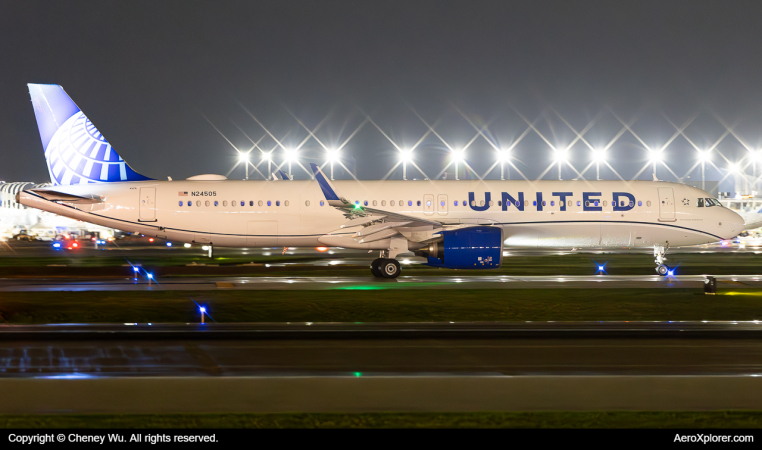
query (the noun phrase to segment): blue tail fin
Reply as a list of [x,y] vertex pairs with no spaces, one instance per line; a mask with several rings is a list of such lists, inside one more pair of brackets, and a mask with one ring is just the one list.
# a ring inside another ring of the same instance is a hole
[[90,121],[59,85],[28,84],[29,90],[52,183],[56,185],[66,185],[107,182],[138,181],[151,179],[136,172],[121,158]]

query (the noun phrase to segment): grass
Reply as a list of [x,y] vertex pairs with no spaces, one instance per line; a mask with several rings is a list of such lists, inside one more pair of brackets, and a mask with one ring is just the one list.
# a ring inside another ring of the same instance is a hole
[[359,413],[351,414],[329,413],[308,414],[303,413],[259,414],[150,414],[138,415],[116,414],[81,414],[0,415],[0,428],[111,428],[118,429],[141,428],[191,428],[206,429],[229,428],[461,428],[616,428],[661,428],[684,429],[719,428],[762,428],[762,411],[717,411],[713,412],[510,412],[440,413]]
[[762,289],[748,289],[721,292],[718,296],[705,296],[700,289],[498,289],[449,289],[441,290],[387,288],[375,290],[348,290],[206,291],[202,293],[181,291],[128,292],[0,292],[0,314],[5,323],[20,324],[62,323],[195,322],[199,320],[197,308],[191,297],[206,307],[210,315],[218,322],[387,322],[468,321],[528,321],[667,320],[762,320]]

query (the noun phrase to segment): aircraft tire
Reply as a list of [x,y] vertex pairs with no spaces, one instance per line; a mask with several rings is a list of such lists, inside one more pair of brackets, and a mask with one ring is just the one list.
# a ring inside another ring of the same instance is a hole
[[371,263],[370,267],[371,273],[372,273],[374,277],[381,278],[384,276],[381,272],[380,267],[381,263],[383,260],[379,258],[380,259],[376,259]]
[[386,278],[396,278],[400,275],[401,271],[399,262],[394,259],[385,259],[380,263],[379,267],[383,277]]

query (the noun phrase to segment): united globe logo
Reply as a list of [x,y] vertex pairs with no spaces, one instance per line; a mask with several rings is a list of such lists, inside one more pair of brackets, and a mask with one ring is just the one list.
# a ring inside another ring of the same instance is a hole
[[80,111],[66,120],[56,131],[45,150],[45,154],[51,177],[55,185],[63,185],[121,181],[129,181],[128,170],[132,172],[121,157],[114,150],[88,118]]

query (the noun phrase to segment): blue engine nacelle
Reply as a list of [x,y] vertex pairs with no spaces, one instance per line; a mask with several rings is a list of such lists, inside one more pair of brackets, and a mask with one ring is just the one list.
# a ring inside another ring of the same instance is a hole
[[503,242],[502,229],[498,227],[492,227],[482,226],[442,232],[443,240],[429,245],[428,249],[418,252],[423,256],[428,256],[428,266],[456,269],[489,269],[500,268],[502,261],[502,252]]

